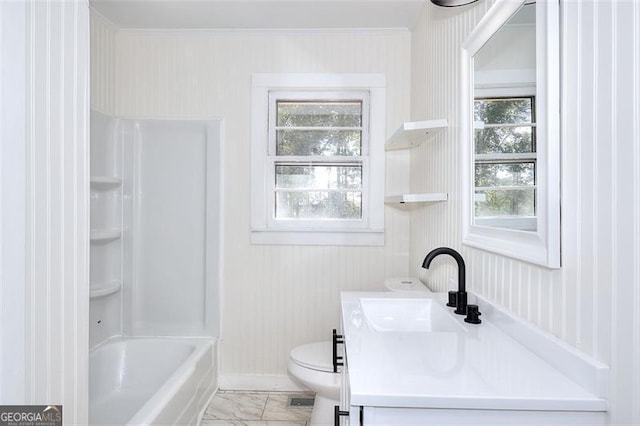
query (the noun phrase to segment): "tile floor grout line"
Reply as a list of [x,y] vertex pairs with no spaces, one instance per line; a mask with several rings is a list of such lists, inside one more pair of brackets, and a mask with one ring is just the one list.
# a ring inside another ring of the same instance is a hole
[[[234,424],[254,425],[271,426],[279,425],[283,426],[287,425],[292,426],[309,426],[310,411],[304,418],[298,417],[287,419],[283,418],[281,420],[269,418],[268,420],[264,417],[271,417],[274,408],[280,406],[281,403],[285,405],[280,408],[286,410],[290,407],[286,406],[287,398],[291,396],[291,392],[251,391],[233,391],[229,392],[221,391],[217,394],[224,399],[228,401],[230,396],[233,401],[232,395],[240,398],[244,395],[265,395],[264,403],[258,420],[250,419],[237,419],[233,420],[229,419]],[[208,421],[202,423],[206,426],[223,425],[226,420],[206,419],[202,419]],[[206,411],[215,410],[215,404],[213,400]],[[255,407],[260,409],[259,405]],[[276,412],[280,410],[276,408]]]
[[265,400],[265,404],[262,411],[260,418],[261,421],[264,421],[264,414],[269,401],[270,395],[271,394],[267,393],[267,398]]

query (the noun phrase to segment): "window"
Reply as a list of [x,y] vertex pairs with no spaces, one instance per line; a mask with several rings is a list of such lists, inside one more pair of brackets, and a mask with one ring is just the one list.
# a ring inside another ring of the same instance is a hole
[[346,228],[357,226],[366,226],[366,218],[363,214],[363,178],[366,174],[368,145],[368,92],[288,92],[272,91],[270,96],[268,169],[275,174],[268,179],[274,183],[272,204],[274,209],[270,219],[276,227],[298,227],[302,224],[325,227]]
[[474,223],[478,225],[532,231],[536,231],[536,149],[535,108],[534,95],[524,97],[502,97],[476,98],[474,104],[474,152],[475,172]]
[[383,245],[383,207],[384,161],[383,153],[384,117],[384,79],[377,75],[289,75],[258,74],[253,77],[252,146],[252,217],[251,242],[259,244],[310,244]]

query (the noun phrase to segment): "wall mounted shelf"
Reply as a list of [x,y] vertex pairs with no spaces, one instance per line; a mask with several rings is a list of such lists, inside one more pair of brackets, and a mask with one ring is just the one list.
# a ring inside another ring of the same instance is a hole
[[90,289],[90,297],[91,299],[95,298],[104,297],[109,295],[114,294],[120,291],[122,284],[120,281],[110,281],[110,282],[95,284],[91,284]]
[[435,120],[408,122],[403,123],[386,142],[385,147],[386,151],[413,148],[419,146],[427,139],[434,136],[448,126],[448,119],[435,119]]
[[415,194],[406,194],[394,195],[385,197],[385,202],[388,203],[424,203],[443,202],[448,200],[448,193],[417,193]]
[[107,242],[115,240],[121,237],[121,229],[97,229],[90,231],[90,238],[91,242],[97,242],[95,243],[103,242]]
[[117,188],[122,185],[122,179],[118,177],[112,176],[91,176],[90,181],[90,185],[92,189],[97,190],[109,190]]

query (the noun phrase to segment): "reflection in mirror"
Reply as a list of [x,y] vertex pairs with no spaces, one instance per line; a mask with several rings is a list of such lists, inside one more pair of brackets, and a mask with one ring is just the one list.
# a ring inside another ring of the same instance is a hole
[[461,75],[461,124],[462,130],[461,169],[463,220],[463,244],[551,268],[560,268],[560,74],[559,1],[497,0],[482,18],[462,45]]
[[536,195],[537,160],[536,107],[536,42],[535,3],[523,5],[474,55],[474,78],[473,131],[474,179],[473,220],[475,225],[512,229],[535,232],[537,228]]

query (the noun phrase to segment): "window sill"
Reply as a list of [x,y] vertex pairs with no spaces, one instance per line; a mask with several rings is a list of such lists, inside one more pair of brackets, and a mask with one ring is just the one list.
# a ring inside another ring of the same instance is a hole
[[384,230],[340,230],[336,231],[307,229],[296,230],[266,229],[252,229],[250,237],[251,244],[262,245],[300,245],[323,246],[384,246]]

